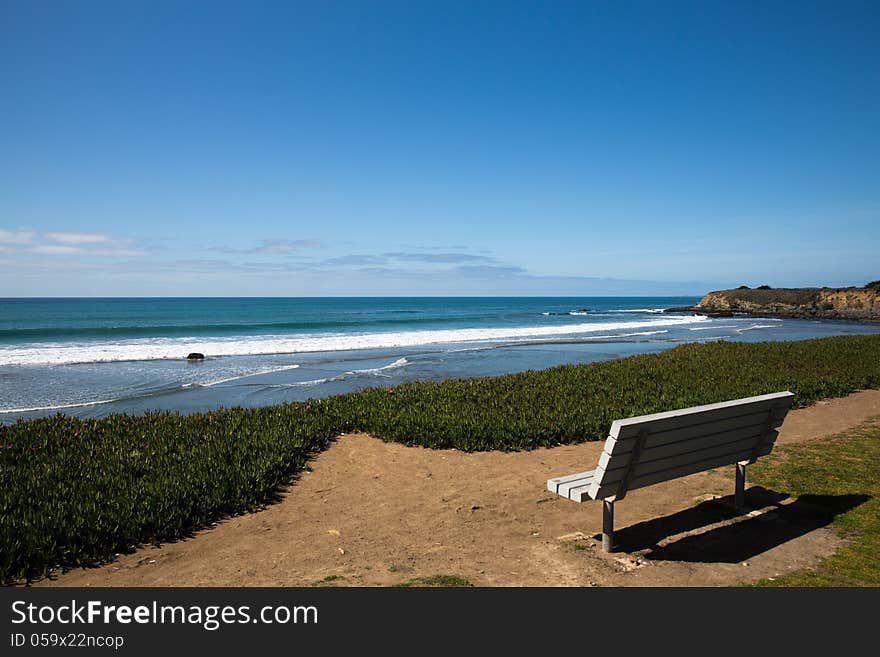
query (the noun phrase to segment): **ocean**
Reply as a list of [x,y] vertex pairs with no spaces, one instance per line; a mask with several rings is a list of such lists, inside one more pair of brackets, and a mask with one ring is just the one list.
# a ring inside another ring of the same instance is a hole
[[[369,386],[393,386],[408,381],[496,375],[571,363],[583,363],[663,350],[685,342],[791,340],[859,333],[880,333],[880,324],[740,317],[714,318],[686,313],[663,313],[662,309],[694,304],[697,297],[506,298],[142,298],[0,299],[0,423],[61,412],[82,417],[100,417],[115,412],[138,413],[154,410],[193,412],[232,406],[256,406],[334,395]],[[203,352],[205,360],[187,361],[189,352]]]

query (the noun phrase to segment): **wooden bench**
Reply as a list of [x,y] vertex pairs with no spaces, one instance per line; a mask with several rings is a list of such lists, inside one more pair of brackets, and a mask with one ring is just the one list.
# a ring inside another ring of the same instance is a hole
[[792,403],[793,394],[787,391],[614,421],[595,470],[547,480],[548,490],[574,501],[603,500],[603,549],[607,552],[614,550],[613,503],[623,499],[628,491],[729,464],[736,464],[735,507],[742,508],[745,483],[745,467],[759,457],[770,453],[778,434],[775,428],[781,425]]

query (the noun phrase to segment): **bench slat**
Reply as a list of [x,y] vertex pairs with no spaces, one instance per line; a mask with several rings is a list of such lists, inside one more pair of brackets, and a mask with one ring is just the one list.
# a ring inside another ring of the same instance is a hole
[[592,479],[595,470],[591,471],[583,472],[557,478],[549,479],[547,482],[547,487],[550,492],[559,493],[559,486],[563,484],[586,479]]
[[[747,439],[756,441],[760,438],[766,439],[770,433],[776,434],[775,430],[768,431],[764,425],[758,424],[701,436],[689,439],[653,446],[649,435],[640,457],[640,463],[645,463],[668,457]],[[624,467],[631,457],[631,452],[620,453],[615,449],[612,455],[602,451],[597,469],[605,471]]]
[[[696,461],[677,467],[659,471],[633,478],[630,482],[628,489],[632,490],[718,467],[744,461],[750,460],[753,454],[757,457],[769,454],[772,448],[771,444],[764,444],[755,452],[750,449],[734,453],[718,456],[701,461]],[[619,481],[601,485],[595,478],[589,489],[589,497],[593,499],[603,499],[615,495],[619,487]]]
[[[768,422],[768,410],[747,413],[715,422],[706,422],[661,432],[651,427],[643,449],[644,456],[649,451],[656,448],[689,440],[740,429],[744,427],[758,427],[775,428],[781,425],[787,413],[787,408],[774,408]],[[630,454],[635,443],[635,437],[626,439],[609,438],[606,442],[602,452],[609,454],[618,455]]]
[[[750,452],[756,448],[758,441],[757,436],[747,439],[672,456],[648,462],[641,462],[635,466],[634,479],[650,474],[669,470],[696,462],[701,462],[705,460],[730,454],[737,454],[746,451]],[[740,459],[734,459],[729,462],[734,463]]]
[[588,489],[592,483],[593,479],[592,473],[589,477],[561,484],[558,489],[558,493],[563,496],[571,498],[571,491],[580,488]]
[[582,486],[574,488],[569,491],[568,498],[573,501],[581,503],[592,499],[589,495],[589,491],[592,486]]
[[786,410],[790,407],[793,397],[792,393],[786,392],[760,396],[654,414],[640,416],[614,421],[609,435],[617,441],[636,438],[642,425],[649,425],[652,433],[658,433],[700,424],[707,424],[730,418],[777,408]]

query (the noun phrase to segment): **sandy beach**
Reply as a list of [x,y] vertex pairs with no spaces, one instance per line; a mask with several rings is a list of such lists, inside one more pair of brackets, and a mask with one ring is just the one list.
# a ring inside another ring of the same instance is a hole
[[[327,580],[336,585],[383,586],[438,574],[458,575],[479,586],[690,586],[731,585],[779,575],[816,564],[843,543],[834,531],[810,520],[809,511],[749,483],[753,517],[733,527],[694,509],[697,502],[733,493],[732,467],[702,473],[633,492],[617,506],[617,527],[627,550],[605,555],[593,536],[601,530],[601,510],[599,504],[577,504],[545,492],[546,478],[593,466],[603,444],[599,442],[514,453],[464,453],[454,450],[434,450],[385,442],[363,434],[345,434],[311,462],[311,467],[284,495],[282,501],[256,513],[230,518],[183,541],[140,549],[100,568],[78,569],[36,582],[35,586],[304,586]],[[779,444],[813,440],[848,429],[880,415],[880,391],[867,390],[790,412],[781,430]],[[677,554],[674,545],[686,537],[692,549],[688,558]]]

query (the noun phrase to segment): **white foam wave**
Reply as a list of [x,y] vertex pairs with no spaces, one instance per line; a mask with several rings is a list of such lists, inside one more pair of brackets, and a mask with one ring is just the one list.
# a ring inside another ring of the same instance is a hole
[[107,404],[117,400],[99,400],[97,401],[85,402],[66,404],[24,408],[0,409],[0,414],[35,412],[56,410]]
[[446,353],[458,353],[476,351],[483,351],[496,348],[495,346],[489,345],[484,346],[470,347],[461,348],[457,348],[446,350]]
[[[628,333],[591,335],[586,336],[582,336],[581,340],[611,340],[621,338],[641,336],[650,336],[668,333],[668,330],[656,330]],[[559,343],[571,342],[571,340],[565,338],[540,340],[540,342],[536,342],[535,338],[522,338],[508,340],[508,346],[519,346],[532,344]],[[456,348],[447,350],[447,353],[456,353],[494,349],[505,345],[484,345],[475,347]]]
[[340,374],[339,376],[303,381],[280,384],[272,384],[265,387],[270,388],[279,388],[300,387],[304,387],[318,385],[329,382],[334,381],[342,380],[344,377]]
[[392,363],[383,367],[358,370],[354,370],[347,373],[348,374],[377,374],[387,370],[406,366],[410,362],[404,357]]
[[639,309],[612,309],[601,312],[612,313],[661,313],[665,312],[666,308],[643,308]]
[[779,326],[771,324],[754,324],[754,325],[737,329],[736,330],[737,333],[740,333],[751,330],[766,329],[780,328]]
[[736,326],[732,325],[712,325],[714,326],[700,327],[691,327],[687,330],[694,331],[701,331],[721,329],[725,329],[736,328]]
[[103,343],[67,343],[9,346],[0,348],[0,365],[72,364],[77,363],[152,360],[165,359],[182,360],[190,351],[198,351],[209,356],[260,355],[409,347],[421,345],[500,341],[523,338],[547,338],[623,330],[642,329],[650,330],[659,327],[683,326],[708,321],[706,316],[670,316],[662,318],[628,322],[586,323],[558,326],[426,330],[405,332],[250,336],[236,336],[220,338],[145,338]]
[[646,336],[668,333],[668,330],[659,330],[657,331],[647,331],[618,334],[614,334],[591,336],[586,336],[585,339],[590,340],[613,339],[629,337]]
[[407,358],[403,357],[386,366],[375,368],[369,368],[357,370],[352,370],[344,372],[332,377],[323,378],[305,381],[293,382],[281,384],[274,384],[267,387],[275,388],[313,386],[329,382],[340,381],[345,379],[351,376],[366,375],[385,376],[382,372],[392,369],[396,369],[410,364]]
[[191,387],[195,386],[202,387],[209,387],[241,379],[259,375],[295,369],[300,368],[300,364],[268,368],[248,372],[204,383],[185,383],[183,387]]

